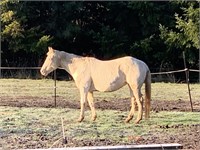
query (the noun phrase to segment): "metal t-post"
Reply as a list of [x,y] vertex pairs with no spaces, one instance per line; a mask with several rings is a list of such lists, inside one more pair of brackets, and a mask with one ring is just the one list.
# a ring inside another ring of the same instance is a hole
[[[200,25],[199,28],[199,37],[198,35],[199,39],[199,84],[200,82]],[[198,1],[199,3],[199,9],[200,7],[200,1]],[[200,10],[199,12],[199,19],[200,17]]]
[[[199,84],[200,82],[200,46],[199,48]],[[200,44],[200,38],[199,40],[199,46]]]
[[56,99],[56,87],[57,89],[56,84],[56,70],[54,70],[54,96],[55,108],[57,106]]
[[[1,69],[2,65],[1,67],[2,63],[1,56],[2,51],[1,46],[1,41],[0,44],[0,79],[2,75],[1,74]],[[1,21],[0,23],[0,32],[1,30]],[[2,12],[1,9],[0,12]],[[1,40],[1,36],[0,38]]]
[[1,63],[2,63],[1,56],[1,42],[0,45],[0,79],[2,75],[1,74],[1,66],[2,68]]

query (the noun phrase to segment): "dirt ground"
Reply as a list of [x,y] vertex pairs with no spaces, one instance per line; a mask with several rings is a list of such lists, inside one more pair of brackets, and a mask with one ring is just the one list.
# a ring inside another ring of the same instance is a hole
[[[198,125],[182,126],[184,125],[170,126],[160,126],[157,128],[164,128],[163,133],[161,138],[159,133],[153,133],[149,136],[145,138],[139,137],[130,137],[130,143],[124,143],[129,145],[133,139],[137,144],[142,144],[165,143],[181,143],[184,149],[200,149],[200,122]],[[34,97],[0,97],[0,106],[26,107],[44,107],[48,108],[56,106],[53,97],[48,98]],[[152,110],[156,112],[163,111],[163,110],[168,111],[191,111],[191,106],[189,100],[187,101],[179,99],[175,101],[170,101],[152,100]],[[130,100],[128,99],[113,100],[109,101],[103,100],[99,100],[97,99],[95,103],[96,108],[104,110],[104,109],[108,109],[126,111],[130,110]],[[79,141],[70,141],[73,139],[67,139],[69,143],[74,143],[70,146],[87,146],[114,145],[118,145],[122,143],[117,143],[108,139],[89,140]],[[68,101],[62,97],[57,97],[57,107],[71,108],[80,109],[79,100],[72,102]],[[177,135],[173,135],[165,134],[165,131],[172,128],[179,131]],[[194,112],[200,112],[200,101],[193,102]],[[45,139],[40,135],[35,135],[41,140],[40,145],[42,148],[42,141],[49,140],[51,139]],[[24,135],[24,139],[29,140],[31,135]],[[6,140],[14,140],[9,138]],[[23,144],[23,140],[21,141]],[[30,148],[34,146],[30,146]]]
[[[45,98],[39,97],[29,97],[25,96],[21,97],[5,97],[1,96],[0,99],[0,106],[22,107],[43,107],[48,108],[55,107],[55,104],[54,97]],[[170,101],[162,100],[152,100],[151,103],[151,109],[154,111],[191,111],[191,105],[189,101],[179,99],[179,100]],[[130,110],[130,100],[128,99],[112,100],[106,101],[108,100],[100,100],[96,99],[95,102],[95,108],[104,110],[105,109],[128,111]],[[80,105],[78,100],[74,101],[69,101],[62,97],[58,96],[57,95],[56,101],[56,105],[57,107],[68,108],[79,109]],[[200,112],[200,101],[197,101],[193,102],[193,108],[195,112]]]

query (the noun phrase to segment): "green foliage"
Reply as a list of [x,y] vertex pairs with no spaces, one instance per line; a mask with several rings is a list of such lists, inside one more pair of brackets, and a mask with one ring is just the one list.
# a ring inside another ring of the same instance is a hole
[[197,51],[200,47],[199,42],[200,35],[199,34],[199,29],[200,23],[199,14],[200,10],[197,6],[198,3],[194,2],[190,2],[192,3],[188,3],[188,5],[182,8],[183,12],[182,16],[176,13],[175,14],[176,25],[174,29],[171,29],[160,24],[159,27],[161,33],[160,36],[168,46],[168,51],[171,52],[171,50],[175,48],[180,51],[179,54],[179,58],[182,54],[182,50],[187,52],[187,60],[191,66],[198,66],[198,60],[197,56],[198,56]]
[[[18,61],[28,57],[34,56],[34,60],[29,62],[37,64],[36,60],[39,60],[46,51],[48,46],[50,45],[57,49],[75,53],[80,55],[84,53],[89,54],[94,53],[97,58],[105,59],[109,59],[125,55],[131,55],[143,60],[152,67],[160,67],[163,63],[180,67],[180,64],[177,64],[177,57],[180,57],[181,53],[175,50],[183,45],[187,48],[198,48],[198,29],[199,23],[198,14],[199,10],[193,2],[151,2],[139,1],[104,2],[96,1],[94,2],[84,1],[15,1],[2,0],[0,4],[2,9],[1,18],[1,36],[3,55],[4,59],[2,63],[4,65],[6,64],[5,59],[9,59],[9,62]],[[166,44],[172,47],[171,50],[165,45],[162,39],[164,39]],[[197,62],[196,57],[191,60]],[[182,6],[186,9],[181,9]],[[176,13],[174,18],[175,11]]]
[[45,35],[43,36],[39,39],[39,40],[36,45],[36,48],[41,51],[45,49],[49,46],[49,44],[52,39],[49,35],[47,35],[49,36]]
[[21,44],[20,40],[17,38],[21,38],[25,37],[23,35],[24,30],[22,26],[21,25],[20,21],[16,16],[16,11],[11,10],[10,11],[9,6],[11,7],[15,4],[16,5],[18,5],[18,1],[11,1],[3,0],[2,2],[1,0],[0,6],[2,7],[1,22],[2,26],[1,31],[2,40],[3,42],[7,42],[11,43],[9,45],[10,48],[14,48],[12,47],[15,46],[16,43]]
[[101,53],[104,53],[104,58],[109,58],[118,55],[120,52],[123,53],[123,47],[126,41],[126,38],[121,37],[120,39],[120,33],[114,28],[109,27],[111,26],[103,26],[99,32],[97,33],[96,34],[93,30],[92,32],[95,43],[100,46],[100,49]]
[[176,22],[176,26],[175,26],[178,31],[169,30],[168,28],[161,25],[160,24],[161,38],[166,40],[165,41],[165,42],[170,45],[174,45],[177,47],[184,48],[182,47],[189,48],[193,47],[197,49],[198,49],[200,45],[199,44],[199,24],[200,26],[199,14],[200,8],[194,8],[194,6],[193,4],[186,8],[182,8],[184,12],[183,16],[181,16],[176,13],[175,16]]
[[10,35],[12,38],[16,38],[22,36],[23,36],[22,33],[23,29],[21,28],[20,23],[15,20],[16,21],[11,22],[10,24],[5,26],[5,30],[1,33],[6,36],[6,35]]
[[14,13],[13,11],[7,11],[9,12],[2,13],[1,16],[1,21],[4,23],[11,21],[13,19]]

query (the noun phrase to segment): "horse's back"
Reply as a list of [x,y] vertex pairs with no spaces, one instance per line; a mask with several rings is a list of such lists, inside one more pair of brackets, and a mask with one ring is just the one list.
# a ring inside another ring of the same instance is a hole
[[90,63],[90,68],[93,88],[96,90],[105,92],[106,91],[112,91],[116,90],[120,88],[124,85],[125,85],[125,77],[121,71],[119,69],[119,62],[118,64],[116,60],[104,61],[103,61],[96,59],[92,59]]
[[[118,89],[125,85],[127,82],[127,80],[131,80],[134,79],[134,75],[137,79],[138,76],[140,76],[140,72],[146,68],[146,64],[143,62],[135,58],[129,56],[125,56],[127,57],[124,57],[107,61],[102,61],[94,58],[90,58],[90,66],[91,76],[92,80],[93,88],[99,91],[113,91]],[[142,70],[140,69],[143,68]]]

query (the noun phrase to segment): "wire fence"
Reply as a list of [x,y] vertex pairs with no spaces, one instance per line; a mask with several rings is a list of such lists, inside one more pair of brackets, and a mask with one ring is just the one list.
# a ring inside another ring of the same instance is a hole
[[162,72],[152,73],[151,74],[151,75],[155,75],[166,74],[170,74],[175,73],[184,72],[188,70],[191,72],[200,72],[200,70],[190,69],[187,68],[185,69],[173,71]]
[[[153,79],[155,77],[153,76],[167,75],[171,74],[180,73],[182,72],[185,73],[185,80],[188,86],[189,100],[190,98],[191,109],[193,112],[193,105],[190,91],[189,80],[189,72],[191,72],[200,73],[200,70],[191,69],[185,68],[186,69],[177,70],[162,72],[155,72],[151,73]],[[43,89],[52,88],[52,92],[54,101],[54,106],[57,106],[57,81],[58,75],[57,77],[57,72],[56,70],[50,75],[52,76],[48,77],[54,80],[51,84],[53,85],[51,86],[45,87],[41,87],[41,86],[38,88]],[[2,70],[6,70],[12,72],[14,70],[25,70],[25,71],[29,70],[33,70],[33,71],[37,70],[38,77],[36,78],[42,78],[42,77],[39,72],[39,69],[42,67],[0,67],[1,72]],[[30,77],[31,79],[31,76]]]
[[[170,71],[158,72],[154,72],[150,74],[153,75],[162,75],[171,74],[183,72],[189,71],[190,72],[195,72],[200,74],[200,70],[192,69],[184,68],[186,69],[176,70]],[[0,70],[1,74],[0,78],[4,78],[3,73],[2,75],[2,70],[38,70],[42,67],[0,67]],[[199,81],[200,83],[200,78]],[[6,75],[5,76],[6,78]]]

